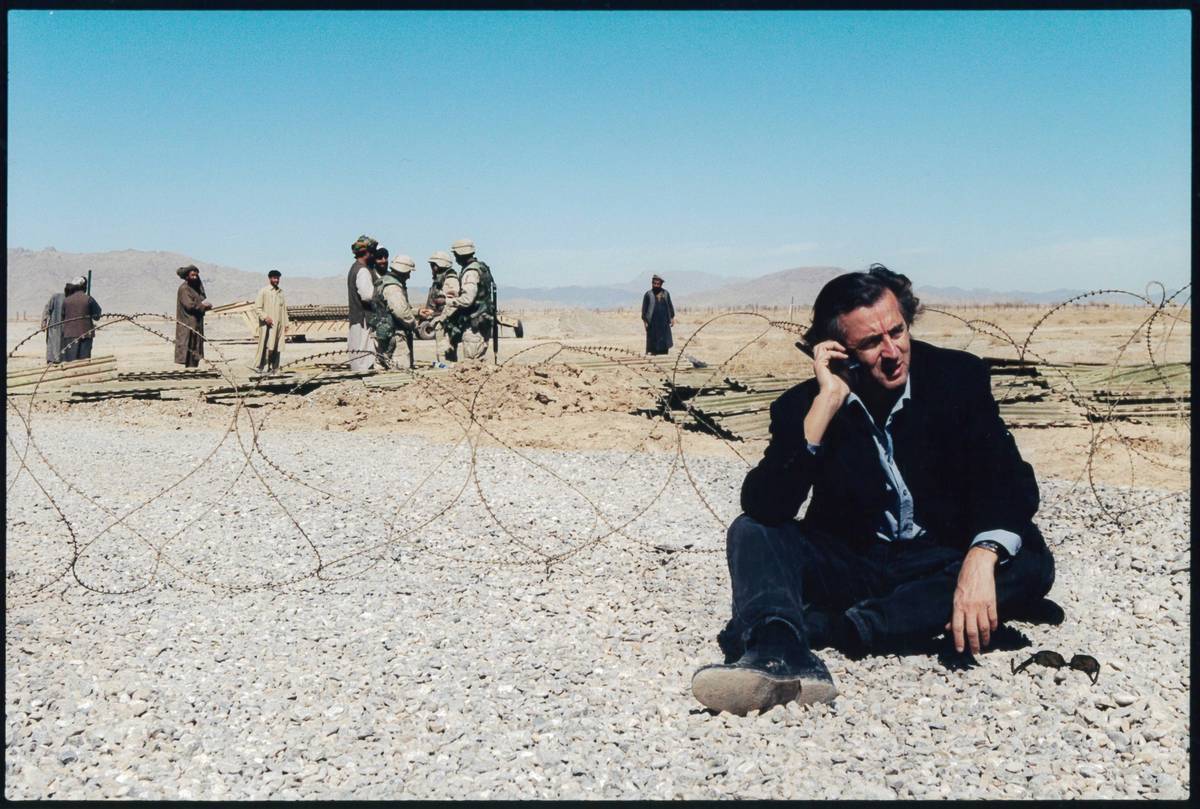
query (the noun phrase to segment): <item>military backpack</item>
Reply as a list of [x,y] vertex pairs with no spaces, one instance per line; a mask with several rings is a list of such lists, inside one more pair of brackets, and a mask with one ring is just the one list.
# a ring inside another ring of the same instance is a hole
[[463,321],[473,329],[482,331],[489,324],[495,320],[495,315],[493,299],[494,281],[487,264],[481,261],[476,260],[463,269],[460,278],[466,275],[467,270],[474,268],[479,272],[480,278],[475,298],[471,306],[465,310],[460,310]]
[[385,273],[375,280],[372,301],[372,309],[369,313],[368,326],[374,333],[379,351],[385,351],[397,329],[396,323],[384,297],[384,291],[387,285],[403,285],[401,281],[390,274]]

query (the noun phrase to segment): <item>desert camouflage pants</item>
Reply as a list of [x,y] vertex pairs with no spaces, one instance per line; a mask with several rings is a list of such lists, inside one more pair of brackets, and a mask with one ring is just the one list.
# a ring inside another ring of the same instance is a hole
[[387,345],[382,350],[387,367],[405,369],[410,368],[410,358],[408,345],[403,332],[399,331],[390,338]]
[[444,322],[439,321],[434,326],[435,349],[439,360],[450,361],[467,359],[472,360],[479,360],[485,357],[487,352],[490,333],[469,328],[458,334],[446,330]]

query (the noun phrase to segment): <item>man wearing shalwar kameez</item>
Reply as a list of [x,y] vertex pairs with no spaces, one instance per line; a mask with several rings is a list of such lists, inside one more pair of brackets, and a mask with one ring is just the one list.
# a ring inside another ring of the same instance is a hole
[[275,373],[280,369],[281,351],[289,318],[284,294],[280,286],[281,273],[277,270],[271,270],[268,274],[269,284],[258,292],[254,305],[254,310],[258,323],[258,344],[255,367],[260,373],[265,369]]
[[204,313],[213,307],[206,299],[206,293],[199,276],[199,270],[193,264],[177,269],[177,275],[184,279],[177,292],[177,303],[175,349],[174,362],[189,367],[197,367],[204,354]]
[[642,318],[646,331],[646,353],[653,355],[666,355],[673,344],[671,331],[675,318],[675,313],[669,292],[663,288],[663,279],[657,275],[652,275],[652,288],[645,293],[642,306]]
[[347,276],[349,315],[349,330],[347,349],[350,369],[357,371],[370,370],[374,364],[375,341],[368,327],[368,319],[371,312],[375,281],[379,280],[373,265],[373,253],[379,242],[363,234],[352,244],[352,251],[356,259]]
[[62,291],[53,294],[45,306],[42,314],[41,327],[46,330],[46,360],[48,364],[56,364],[62,361],[63,308],[66,295]]

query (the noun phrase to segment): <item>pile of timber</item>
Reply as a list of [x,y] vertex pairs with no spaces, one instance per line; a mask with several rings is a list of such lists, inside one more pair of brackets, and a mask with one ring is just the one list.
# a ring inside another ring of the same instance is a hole
[[[1116,420],[1142,422],[1190,418],[1190,362],[1161,365],[1114,366],[1093,364],[1039,364],[999,358],[983,358],[989,365],[993,394],[998,402],[1002,418],[1010,427],[1037,428],[1086,425],[1090,421]],[[808,376],[760,376],[722,377],[719,384],[704,385],[696,389],[671,390],[670,380],[663,379],[664,391],[657,414],[691,429],[707,432],[728,439],[752,440],[769,438],[770,404],[783,392]]]
[[351,380],[362,380],[365,386],[372,389],[394,388],[410,383],[416,374],[446,373],[434,368],[352,371],[345,362],[322,362],[293,366],[285,373],[258,375],[239,368],[223,372],[214,368],[192,368],[173,370],[149,370],[117,373],[114,356],[105,356],[77,362],[12,371],[5,375],[9,395],[37,395],[64,401],[87,402],[118,398],[157,399],[181,399],[191,391],[198,391],[205,401],[230,404],[244,398],[256,398],[274,395],[306,394],[323,385]]
[[335,320],[349,322],[349,305],[328,305],[311,304],[307,305],[288,306],[288,321],[306,321]]
[[95,401],[114,398],[172,399],[181,398],[184,391],[198,389],[212,385],[214,380],[221,378],[221,374],[213,369],[185,368],[186,369],[119,373],[113,381],[91,382],[74,386],[70,390],[70,401]]
[[309,372],[301,371],[250,377],[242,384],[212,388],[204,391],[202,395],[206,402],[229,404],[245,398],[254,398],[275,395],[299,394],[304,395],[326,384],[363,379],[377,372],[372,370],[364,371],[321,369]]
[[80,383],[105,381],[117,378],[116,363],[115,356],[105,355],[77,361],[20,370],[6,370],[6,387],[8,396],[52,393],[68,391]]
[[[326,337],[329,333],[344,331],[348,326],[348,305],[328,305],[308,304],[287,307],[289,323],[287,329],[287,338],[306,338],[311,334],[320,334]],[[251,335],[256,335],[259,325],[254,310],[254,304],[250,301],[238,301],[214,307],[209,313],[210,316],[239,315],[243,318]]]

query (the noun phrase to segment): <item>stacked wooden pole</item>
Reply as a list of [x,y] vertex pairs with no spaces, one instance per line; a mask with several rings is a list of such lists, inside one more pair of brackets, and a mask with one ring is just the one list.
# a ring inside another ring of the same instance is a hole
[[6,386],[8,395],[32,394],[38,392],[67,390],[82,382],[96,382],[115,379],[117,375],[115,356],[105,355],[77,361],[22,370],[10,371],[6,372]]

